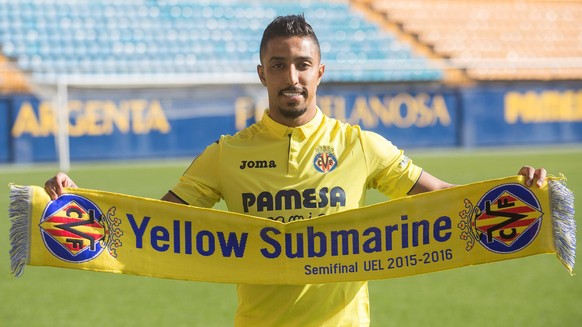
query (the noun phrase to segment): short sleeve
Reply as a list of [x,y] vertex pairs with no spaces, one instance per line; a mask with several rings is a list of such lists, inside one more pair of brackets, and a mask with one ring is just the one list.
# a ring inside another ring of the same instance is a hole
[[220,182],[217,165],[220,161],[220,146],[218,142],[207,147],[191,164],[180,178],[177,184],[170,190],[175,194],[190,205],[201,207],[211,207],[219,201],[221,197],[220,188]]
[[421,175],[422,169],[414,164],[404,153],[389,141],[378,134],[368,131],[362,131],[363,139],[364,151],[366,158],[369,172],[368,187],[377,189],[392,199],[404,196],[410,191]]

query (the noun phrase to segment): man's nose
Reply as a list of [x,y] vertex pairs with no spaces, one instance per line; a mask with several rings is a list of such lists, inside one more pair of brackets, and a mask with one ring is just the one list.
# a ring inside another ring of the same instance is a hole
[[299,80],[298,79],[298,71],[295,66],[296,65],[290,65],[288,71],[288,81],[290,85],[294,85],[298,84]]

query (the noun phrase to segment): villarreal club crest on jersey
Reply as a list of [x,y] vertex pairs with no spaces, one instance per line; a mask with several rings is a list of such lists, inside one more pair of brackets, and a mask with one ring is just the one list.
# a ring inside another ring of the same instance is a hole
[[327,173],[332,171],[336,168],[338,163],[336,157],[333,152],[335,152],[333,148],[329,146],[318,146],[315,151],[316,152],[313,163],[316,170],[322,173]]

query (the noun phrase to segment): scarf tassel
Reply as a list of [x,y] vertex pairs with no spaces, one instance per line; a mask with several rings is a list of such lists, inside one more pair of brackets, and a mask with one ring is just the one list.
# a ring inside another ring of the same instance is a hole
[[28,263],[30,250],[30,219],[32,204],[32,191],[30,187],[14,185],[10,184],[10,195],[9,218],[11,223],[11,227],[9,233],[11,248],[9,252],[11,263],[11,271],[14,276],[19,277],[22,275],[26,264]]
[[571,275],[574,275],[573,271],[575,262],[576,240],[576,222],[574,218],[574,194],[566,187],[565,176],[549,179],[549,187],[550,203],[552,215],[555,248],[557,257],[567,269]]

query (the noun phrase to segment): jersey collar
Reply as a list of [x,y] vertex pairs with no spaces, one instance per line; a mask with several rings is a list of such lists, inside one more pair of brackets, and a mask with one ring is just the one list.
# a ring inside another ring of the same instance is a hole
[[268,114],[268,109],[266,109],[263,115],[261,120],[264,125],[271,131],[277,135],[282,136],[286,136],[292,134],[294,130],[300,131],[303,135],[303,136],[307,137],[312,134],[317,130],[323,119],[323,114],[319,108],[317,107],[315,115],[313,119],[307,123],[301,126],[297,127],[290,127],[279,123],[273,120]]

